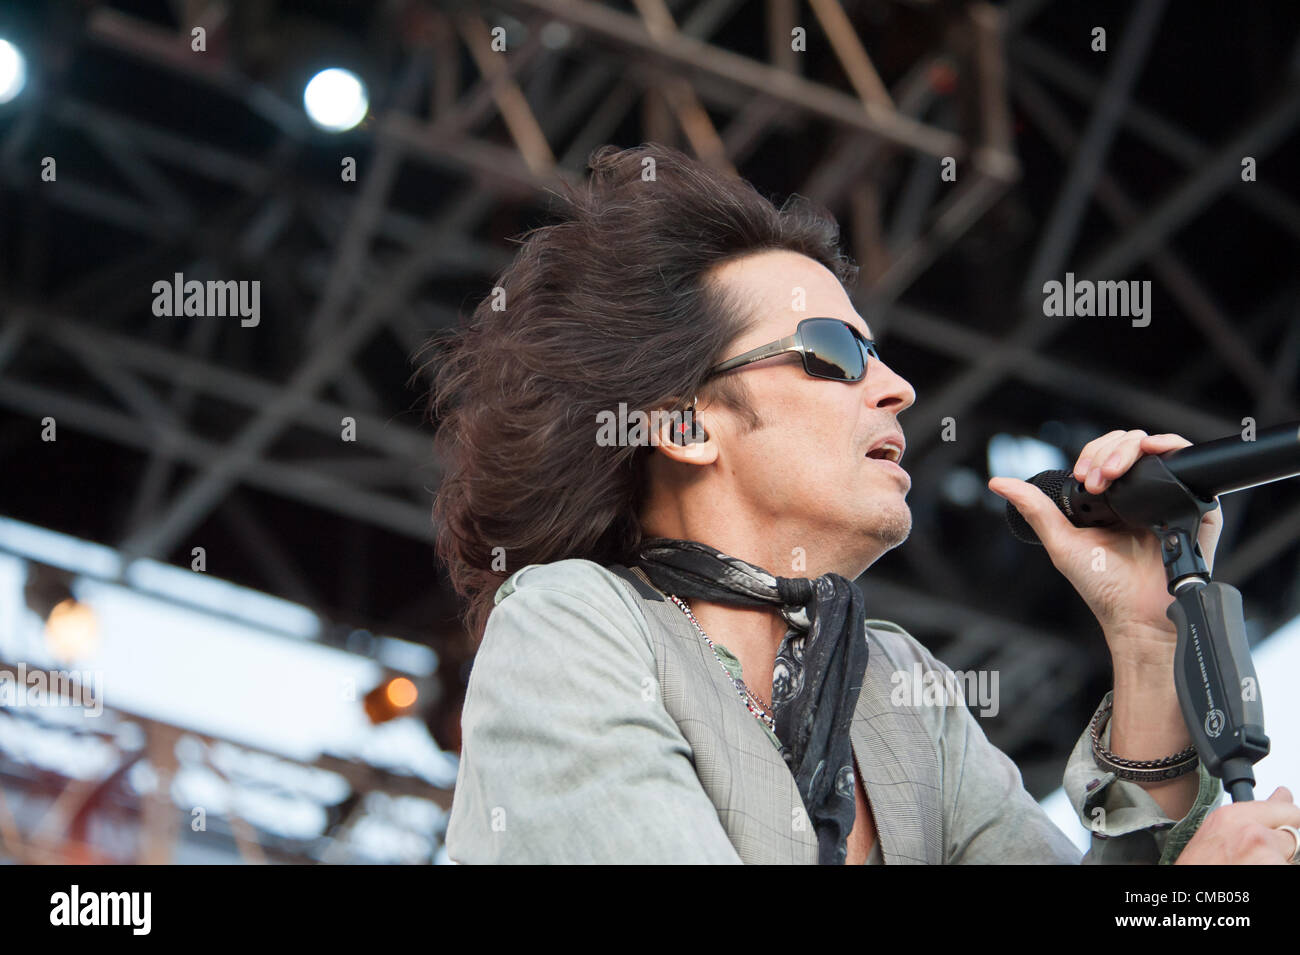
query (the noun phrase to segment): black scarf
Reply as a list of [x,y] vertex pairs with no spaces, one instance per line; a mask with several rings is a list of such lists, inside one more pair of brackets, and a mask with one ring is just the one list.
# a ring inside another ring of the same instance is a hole
[[813,579],[777,577],[760,568],[695,541],[657,538],[644,541],[636,562],[659,588],[684,600],[695,598],[734,605],[779,607],[792,628],[781,642],[774,666],[772,703],[776,734],[782,745],[781,755],[792,772],[819,841],[819,864],[845,864],[847,837],[855,821],[855,787],[850,728],[868,660],[863,594],[853,582],[832,572]]

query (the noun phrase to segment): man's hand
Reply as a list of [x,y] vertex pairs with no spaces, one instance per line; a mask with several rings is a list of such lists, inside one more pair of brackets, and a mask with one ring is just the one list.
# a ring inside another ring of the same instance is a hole
[[1275,828],[1284,824],[1300,828],[1300,808],[1293,802],[1290,790],[1280,786],[1267,800],[1234,803],[1220,807],[1208,814],[1201,826],[1180,854],[1174,864],[1286,864],[1297,847],[1292,834]]
[[[1110,751],[1128,759],[1157,759],[1180,752],[1192,743],[1177,698],[1172,668],[1178,632],[1165,612],[1174,599],[1169,593],[1158,539],[1149,529],[1075,528],[1043,492],[1027,482],[995,477],[988,486],[1016,506],[1042,541],[1054,565],[1065,575],[1098,618],[1111,655],[1114,680],[1113,711],[1110,726]],[[1087,443],[1074,467],[1074,475],[1089,492],[1100,493],[1145,454],[1158,454],[1190,445],[1188,440],[1173,434],[1151,436],[1142,431],[1115,431]],[[1183,818],[1195,801],[1199,777],[1190,774],[1171,780],[1141,785],[1172,819]],[[1212,566],[1222,522],[1220,508],[1204,515],[1197,539],[1208,568]]]
[[[1176,629],[1165,613],[1173,599],[1168,590],[1159,541],[1150,530],[1076,528],[1040,489],[1024,481],[1000,477],[989,480],[989,488],[1015,505],[1040,538],[1054,565],[1073,585],[1096,616],[1109,642],[1132,634],[1141,638],[1174,641]],[[1090,441],[1083,449],[1072,472],[1089,492],[1101,493],[1145,454],[1160,454],[1192,443],[1176,434],[1147,435],[1144,431],[1115,431]],[[1213,566],[1214,553],[1222,526],[1220,507],[1204,515],[1197,538],[1208,568]],[[1122,649],[1112,645],[1112,652]]]

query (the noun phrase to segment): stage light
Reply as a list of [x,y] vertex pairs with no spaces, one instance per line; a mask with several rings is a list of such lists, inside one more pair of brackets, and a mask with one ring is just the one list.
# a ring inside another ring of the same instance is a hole
[[389,682],[385,691],[388,701],[397,708],[407,708],[414,704],[418,698],[418,693],[414,684],[408,679],[403,677],[395,679]]
[[369,104],[366,86],[357,75],[348,70],[340,68],[330,68],[318,72],[308,83],[304,91],[304,107],[310,119],[319,127],[330,132],[344,132],[357,126],[366,116]]
[[408,678],[400,676],[388,679],[378,685],[365,696],[363,704],[367,716],[374,725],[412,713],[419,697],[418,687]]
[[97,648],[99,635],[96,616],[90,607],[76,600],[71,590],[72,576],[69,572],[52,566],[33,561],[28,564],[27,580],[24,589],[24,597],[27,607],[45,622],[44,633],[51,652],[59,661],[68,662],[90,654]]
[[46,623],[45,634],[52,653],[59,661],[68,662],[91,655],[98,645],[98,623],[92,608],[69,597],[52,609]]
[[9,102],[20,94],[26,83],[26,64],[22,53],[10,42],[0,37],[0,105]]

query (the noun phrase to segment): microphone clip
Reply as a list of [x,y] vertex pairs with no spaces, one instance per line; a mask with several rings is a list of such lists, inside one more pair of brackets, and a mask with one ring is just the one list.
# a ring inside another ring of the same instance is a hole
[[1253,800],[1253,764],[1269,754],[1271,743],[1264,731],[1264,712],[1245,625],[1241,593],[1230,585],[1211,580],[1197,541],[1202,516],[1217,507],[1217,502],[1205,502],[1188,492],[1187,500],[1195,504],[1178,517],[1149,525],[1160,542],[1169,590],[1175,599],[1165,612],[1177,629],[1174,668],[1175,689],[1184,720],[1206,771],[1221,779],[1234,801]]

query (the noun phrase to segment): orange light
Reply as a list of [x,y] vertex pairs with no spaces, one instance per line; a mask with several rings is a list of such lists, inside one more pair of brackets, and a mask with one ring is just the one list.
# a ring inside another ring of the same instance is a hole
[[61,661],[68,662],[89,655],[96,649],[98,642],[98,625],[94,612],[90,607],[71,598],[67,598],[56,605],[50,612],[46,622],[45,635],[54,656]]
[[410,707],[415,703],[418,697],[418,690],[412,681],[404,677],[398,677],[388,683],[386,689],[386,695],[389,702],[396,708],[403,709]]

